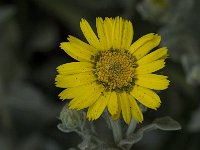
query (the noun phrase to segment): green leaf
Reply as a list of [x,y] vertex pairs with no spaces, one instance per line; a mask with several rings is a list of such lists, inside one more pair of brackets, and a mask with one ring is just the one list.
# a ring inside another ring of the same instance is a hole
[[74,129],[67,128],[64,124],[61,123],[57,125],[57,128],[61,131],[65,133],[74,132]]
[[181,129],[181,125],[176,121],[170,117],[166,116],[168,117],[159,118],[154,120],[153,122],[155,125],[157,129],[169,131],[170,130],[179,130]]
[[158,129],[166,131],[179,130],[181,129],[181,125],[176,121],[170,117],[166,116],[168,117],[164,117],[160,118],[154,120],[153,123],[150,124],[139,129],[134,133],[131,134],[124,139],[119,142],[118,146],[120,147],[124,147],[124,145],[126,145],[130,147],[131,146],[141,140],[144,134],[144,132],[147,132],[153,130]]
[[156,128],[155,124],[150,124],[146,126],[141,128],[134,133],[133,133],[128,136],[127,137],[127,138],[120,141],[118,145],[119,147],[123,147],[123,145],[132,145],[136,143],[142,139],[144,132],[149,131],[156,129]]

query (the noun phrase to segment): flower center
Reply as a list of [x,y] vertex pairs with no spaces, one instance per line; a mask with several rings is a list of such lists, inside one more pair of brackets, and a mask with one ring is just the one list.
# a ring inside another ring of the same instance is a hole
[[111,90],[115,90],[120,89],[118,90],[125,89],[132,87],[133,81],[134,72],[135,68],[134,61],[135,60],[130,53],[126,50],[112,50],[111,48],[111,50],[99,52],[96,56],[96,71],[95,73],[97,76],[98,81],[103,84],[106,88]]

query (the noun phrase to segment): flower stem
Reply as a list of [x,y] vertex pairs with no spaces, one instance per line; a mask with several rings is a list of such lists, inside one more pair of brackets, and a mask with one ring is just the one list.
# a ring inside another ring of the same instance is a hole
[[119,119],[117,120],[112,120],[110,116],[109,118],[109,115],[108,115],[110,123],[111,128],[113,133],[113,137],[116,144],[117,144],[121,141],[122,137],[122,132],[121,125]]
[[126,136],[128,136],[135,131],[135,129],[137,125],[137,123],[134,118],[132,118],[130,123],[126,132]]

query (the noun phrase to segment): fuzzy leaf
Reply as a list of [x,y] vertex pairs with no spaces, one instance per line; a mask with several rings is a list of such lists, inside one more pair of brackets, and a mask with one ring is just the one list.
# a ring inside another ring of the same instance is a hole
[[142,139],[144,132],[149,131],[156,129],[156,128],[155,124],[150,124],[146,126],[141,128],[136,132],[131,134],[125,139],[124,139],[119,142],[118,146],[121,147],[124,145],[132,145],[136,143]]
[[155,125],[157,129],[169,131],[170,130],[179,130],[181,129],[181,125],[176,121],[170,117],[166,116],[168,117],[159,118],[154,120],[153,122]]
[[153,130],[158,129],[166,131],[179,130],[181,129],[181,125],[176,121],[170,117],[166,116],[168,117],[164,117],[160,118],[154,120],[153,123],[150,124],[139,129],[134,133],[130,134],[127,138],[120,141],[118,145],[119,147],[123,147],[123,145],[128,145],[130,146],[136,143],[142,139],[144,132],[147,132]]
[[61,131],[65,133],[73,132],[75,130],[67,128],[64,124],[61,123],[57,125],[57,128]]

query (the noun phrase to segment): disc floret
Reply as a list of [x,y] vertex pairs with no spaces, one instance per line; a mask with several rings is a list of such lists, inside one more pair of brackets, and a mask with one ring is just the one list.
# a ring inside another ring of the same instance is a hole
[[98,81],[102,83],[107,89],[114,90],[127,88],[131,86],[133,81],[135,67],[134,60],[133,56],[126,50],[114,50],[113,49],[106,51],[102,51],[97,54],[96,61],[96,73]]

